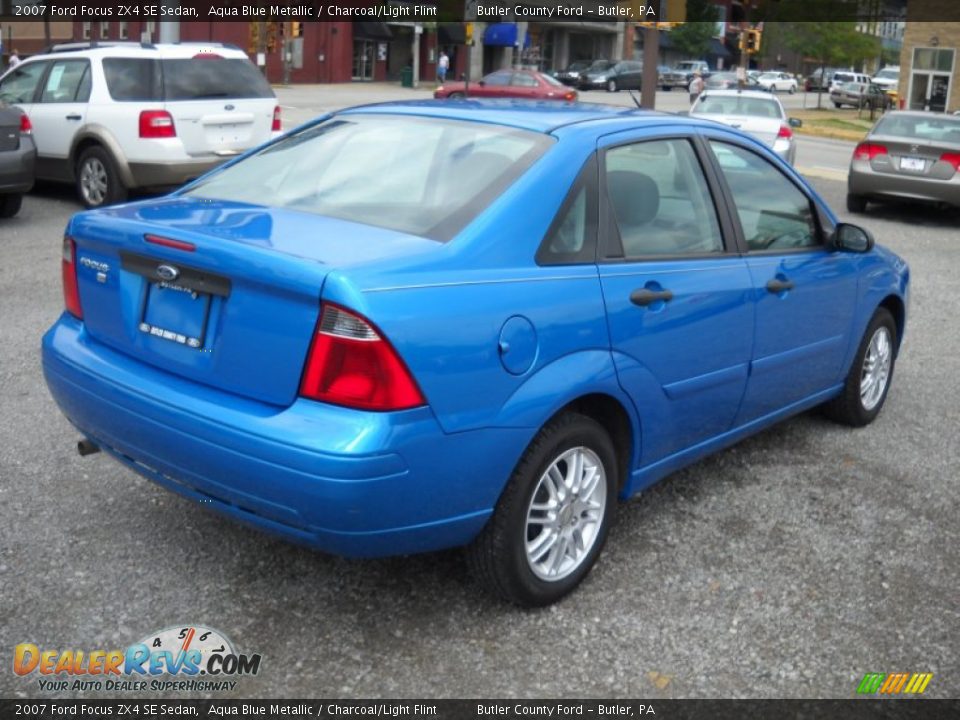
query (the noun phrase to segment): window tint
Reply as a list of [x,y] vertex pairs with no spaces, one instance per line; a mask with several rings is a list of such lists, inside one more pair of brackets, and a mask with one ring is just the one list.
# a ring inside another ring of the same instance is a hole
[[165,99],[169,101],[217,98],[266,98],[273,97],[273,92],[263,76],[250,61],[240,58],[192,58],[190,59],[165,59],[161,61],[162,68]]
[[624,255],[631,257],[722,252],[723,244],[716,213],[707,184],[691,144],[686,140],[673,139],[642,142],[610,149],[606,155],[606,185]]
[[533,76],[523,73],[514,73],[511,84],[515,86],[528,87],[536,87],[539,85]]
[[440,240],[448,240],[498,196],[553,143],[546,135],[479,123],[420,118],[369,116],[351,114],[314,126],[269,145],[256,154],[221,171],[185,192],[190,196],[281,207],[382,227]]
[[160,80],[157,61],[150,59],[120,58],[105,58],[102,62],[108,91],[112,99],[116,101],[162,101],[162,94],[160,88]]
[[730,189],[748,248],[753,251],[794,249],[817,246],[820,242],[812,204],[809,198],[803,193],[774,166],[761,157],[740,147],[714,141],[709,141]]
[[596,189],[597,161],[595,154],[585,164],[562,205],[537,253],[537,262],[542,265],[555,264],[579,264],[596,262],[597,213],[597,193]]
[[497,72],[486,76],[483,79],[486,85],[491,86],[505,86],[510,84],[512,73],[508,71],[501,72]]
[[82,60],[72,60],[70,61],[59,61],[54,63],[47,77],[40,100],[41,103],[55,103],[86,102],[89,97],[90,86],[89,79],[89,62]]
[[47,62],[22,63],[8,75],[0,86],[0,100],[4,100],[10,103],[33,103],[34,94],[41,77],[48,64]]
[[884,135],[897,136],[934,142],[960,143],[960,118],[944,115],[928,113],[921,115],[908,115],[897,113],[887,113],[873,130],[872,135]]

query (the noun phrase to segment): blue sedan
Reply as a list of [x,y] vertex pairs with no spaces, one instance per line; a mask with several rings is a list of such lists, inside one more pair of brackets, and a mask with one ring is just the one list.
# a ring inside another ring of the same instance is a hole
[[522,606],[548,605],[573,590],[591,570],[608,536],[616,500],[629,498],[668,474],[815,405],[847,425],[866,426],[879,414],[889,389],[907,315],[909,274],[906,264],[860,227],[840,222],[803,179],[759,142],[731,128],[689,117],[579,104],[472,101],[428,101],[360,107],[325,116],[201,178],[168,197],[80,213],[70,220],[63,243],[62,272],[66,310],[43,338],[43,368],[52,396],[80,433],[82,454],[102,450],[154,482],[232,518],[323,550],[351,556],[407,554],[465,545],[470,566],[495,593]]

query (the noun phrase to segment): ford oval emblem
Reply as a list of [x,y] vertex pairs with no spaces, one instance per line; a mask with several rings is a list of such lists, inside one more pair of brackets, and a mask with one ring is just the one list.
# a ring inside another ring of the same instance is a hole
[[161,279],[167,281],[174,281],[180,274],[179,269],[173,266],[165,264],[157,266],[156,273]]
[[232,104],[229,104],[225,105],[225,110],[230,111],[234,110],[235,108],[236,107]]

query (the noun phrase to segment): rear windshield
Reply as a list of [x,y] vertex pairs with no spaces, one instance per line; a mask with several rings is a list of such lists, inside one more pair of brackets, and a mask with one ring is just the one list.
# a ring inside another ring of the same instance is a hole
[[287,208],[353,221],[444,241],[449,240],[493,201],[554,142],[549,136],[495,125],[427,118],[351,114],[340,116],[284,138],[184,191],[185,196]]
[[874,79],[899,79],[899,70],[884,69],[882,70],[874,76]]
[[121,58],[104,58],[103,65],[108,91],[115,101],[144,101],[157,102],[227,98],[273,98],[273,91],[260,72],[246,59],[200,57],[179,59]]
[[937,143],[960,144],[960,118],[954,118],[949,116],[937,115],[911,116],[907,115],[887,114],[877,125],[871,134],[893,136],[922,140]]
[[758,98],[748,98],[737,96],[708,96],[700,98],[693,110],[694,114],[723,115],[743,115],[770,118],[781,118],[782,116],[779,105],[775,101]]

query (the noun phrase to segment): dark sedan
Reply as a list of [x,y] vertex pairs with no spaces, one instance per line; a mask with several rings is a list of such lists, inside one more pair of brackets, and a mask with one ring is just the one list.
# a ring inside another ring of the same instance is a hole
[[554,76],[557,80],[566,85],[576,87],[582,74],[588,71],[596,65],[606,67],[610,65],[610,61],[604,60],[581,60],[571,63],[566,69],[555,72]]
[[923,202],[960,207],[960,118],[924,112],[890,111],[883,116],[854,151],[848,176],[847,208],[852,212],[864,212],[868,201],[892,199]]
[[36,149],[32,136],[32,127],[26,114],[17,107],[0,102],[0,217],[7,218],[16,215],[20,208],[23,194],[33,187],[36,155]]
[[592,69],[586,73],[581,75],[579,82],[579,87],[584,90],[605,88],[608,92],[616,92],[622,89],[640,89],[643,75],[643,63],[638,61],[621,61],[601,69]]
[[438,99],[456,99],[468,96],[480,98],[503,98],[575,101],[577,97],[577,91],[565,86],[555,78],[540,72],[524,70],[511,70],[507,69],[494,72],[475,82],[471,82],[468,89],[464,82],[446,82],[435,91],[434,97]]

